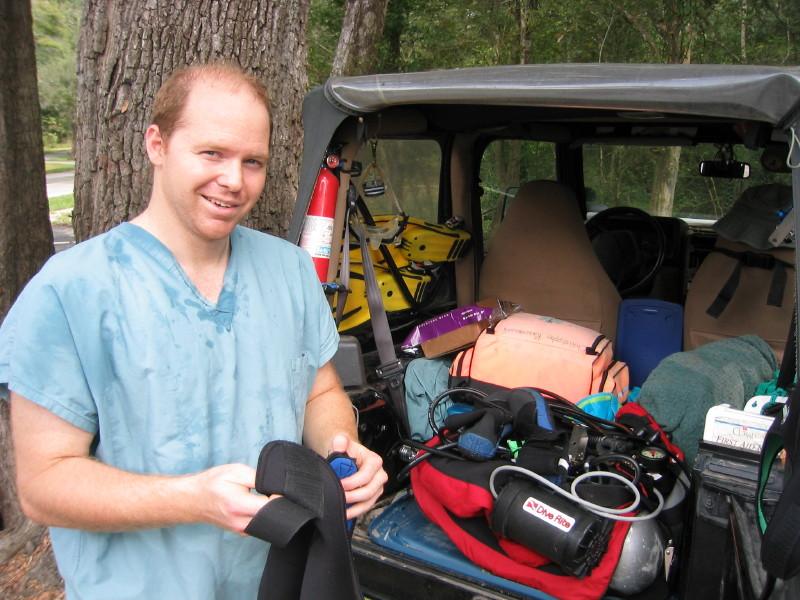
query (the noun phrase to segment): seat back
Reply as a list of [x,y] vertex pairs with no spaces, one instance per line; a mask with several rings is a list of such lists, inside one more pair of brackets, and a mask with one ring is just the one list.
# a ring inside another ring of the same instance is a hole
[[480,298],[499,298],[520,304],[524,311],[558,318],[599,331],[613,340],[616,332],[617,313],[620,297],[594,253],[573,192],[563,185],[552,181],[539,180],[525,183],[520,189],[510,206],[507,215],[494,234],[480,271],[479,294]]
[[745,244],[729,241],[720,237],[715,246],[723,251],[712,251],[703,261],[691,282],[685,305],[684,322],[684,349],[689,350],[712,341],[749,334],[758,335],[770,345],[780,360],[783,353],[790,326],[794,302],[794,286],[795,268],[785,267],[786,275],[779,306],[768,305],[768,297],[772,288],[775,270],[742,264],[738,284],[728,304],[717,318],[707,312],[741,261],[722,252],[753,252],[770,255],[791,265],[795,264],[795,250],[791,248],[778,248],[770,250],[756,250]]

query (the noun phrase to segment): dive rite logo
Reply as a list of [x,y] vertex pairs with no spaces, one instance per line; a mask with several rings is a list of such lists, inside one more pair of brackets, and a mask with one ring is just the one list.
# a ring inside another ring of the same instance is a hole
[[528,497],[522,506],[523,510],[529,513],[551,525],[565,532],[569,532],[575,523],[574,519],[568,515],[534,498]]

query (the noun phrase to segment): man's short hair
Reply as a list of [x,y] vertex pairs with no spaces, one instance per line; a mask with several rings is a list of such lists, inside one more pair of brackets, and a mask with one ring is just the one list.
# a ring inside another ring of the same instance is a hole
[[237,90],[242,86],[249,90],[266,108],[271,128],[271,111],[269,94],[263,83],[254,76],[247,73],[237,66],[221,62],[219,63],[199,64],[181,68],[173,72],[161,86],[156,94],[152,110],[151,123],[157,125],[162,136],[167,139],[179,125],[190,92],[198,81],[209,82],[218,82],[230,85],[232,90]]

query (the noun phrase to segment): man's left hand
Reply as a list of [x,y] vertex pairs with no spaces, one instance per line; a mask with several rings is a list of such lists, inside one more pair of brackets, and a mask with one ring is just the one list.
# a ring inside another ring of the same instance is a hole
[[375,503],[382,493],[384,484],[388,481],[388,476],[382,467],[382,460],[379,455],[344,434],[338,434],[332,439],[330,452],[341,452],[346,454],[354,460],[358,468],[357,472],[341,481],[345,494],[345,500],[348,507],[346,515],[349,520],[367,512]]

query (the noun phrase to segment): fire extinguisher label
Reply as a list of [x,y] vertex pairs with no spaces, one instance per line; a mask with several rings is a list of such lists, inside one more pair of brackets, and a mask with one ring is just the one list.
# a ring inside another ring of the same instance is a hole
[[528,497],[523,506],[523,510],[529,513],[551,525],[565,532],[569,532],[573,526],[575,522],[574,518],[532,497]]
[[306,215],[300,241],[300,246],[305,249],[315,258],[330,258],[331,252],[331,242],[333,235],[333,227],[334,219],[327,217],[311,215]]

